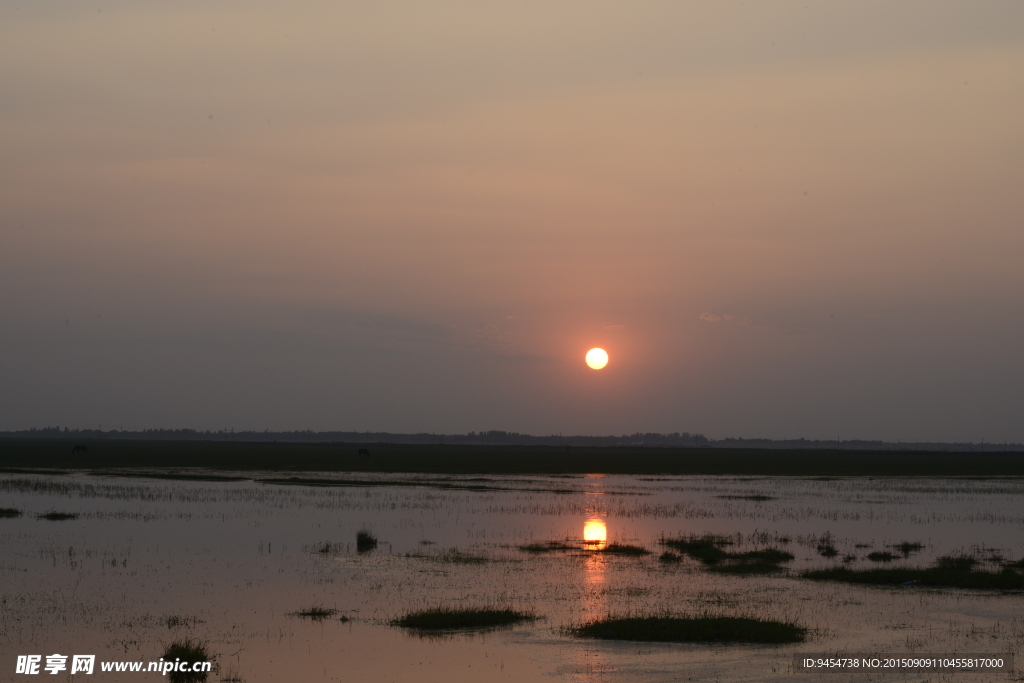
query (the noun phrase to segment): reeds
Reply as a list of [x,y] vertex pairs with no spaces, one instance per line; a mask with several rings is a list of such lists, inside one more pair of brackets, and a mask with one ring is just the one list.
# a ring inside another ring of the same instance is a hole
[[[192,639],[186,639],[172,642],[164,651],[162,658],[165,662],[178,662],[193,664],[197,662],[206,662],[211,660],[212,656],[206,644]],[[207,680],[208,673],[203,671],[170,671],[166,676],[171,683],[200,683]]]
[[307,618],[316,621],[320,621],[332,617],[338,613],[338,609],[326,608],[321,605],[314,605],[292,613],[293,616]]
[[894,561],[899,556],[887,551],[877,551],[867,554],[867,560],[874,562],[885,562],[885,563]]
[[465,609],[460,609],[449,607],[438,607],[410,613],[389,622],[394,626],[414,629],[435,631],[444,630],[478,630],[510,625],[539,618],[531,613],[517,611],[510,608],[498,608],[480,607]]
[[615,640],[658,642],[751,643],[784,643],[803,642],[808,630],[794,623],[748,617],[733,617],[704,615],[691,617],[661,615],[642,617],[610,617],[595,620],[567,630],[576,637]]
[[722,549],[733,544],[731,538],[713,535],[703,535],[661,540],[661,544],[680,551],[699,562],[709,570],[717,573],[741,575],[772,574],[782,571],[781,563],[793,560],[794,554],[776,548],[772,548],[743,552],[730,552]]
[[574,544],[563,541],[548,541],[544,542],[533,543],[519,546],[520,550],[533,553],[564,551],[582,550],[582,546],[578,544]]
[[53,521],[61,521],[77,519],[79,515],[76,513],[69,513],[52,511],[47,513],[37,515],[38,519]]
[[[912,585],[977,589],[1015,590],[1024,588],[1024,575],[1010,567],[1004,567],[1001,571],[995,572],[973,570],[973,564],[944,561],[950,558],[940,558],[932,568],[904,568],[855,570],[846,568],[835,568],[806,571],[801,575],[806,579],[860,584],[897,586],[902,585]],[[951,558],[957,561],[962,558]]]
[[378,544],[377,538],[368,530],[363,530],[357,531],[356,540],[356,544],[357,552],[362,553],[368,552],[374,550]]

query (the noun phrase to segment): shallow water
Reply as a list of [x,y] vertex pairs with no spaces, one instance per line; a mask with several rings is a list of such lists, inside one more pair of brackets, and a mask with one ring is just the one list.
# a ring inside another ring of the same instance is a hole
[[[925,549],[889,566],[924,566],[943,554],[966,552],[1017,560],[1024,555],[1024,480],[856,479],[589,476],[571,477],[303,474],[310,478],[360,479],[393,485],[338,487],[126,478],[79,473],[66,476],[0,475],[0,506],[25,510],[21,518],[0,519],[0,680],[33,680],[13,673],[17,654],[96,654],[99,660],[157,660],[167,643],[187,636],[208,642],[220,668],[211,681],[233,674],[246,681],[619,681],[871,679],[854,673],[806,674],[791,669],[794,652],[1017,653],[1024,642],[1023,595],[980,591],[864,587],[800,580],[796,571],[835,564],[845,555],[855,554],[854,567],[874,566],[865,555],[904,541],[924,543]],[[783,646],[661,645],[581,641],[563,634],[563,628],[601,615],[664,612],[758,616],[795,621],[811,629],[808,643]],[[703,533],[730,534],[740,549],[781,546],[797,556],[783,576],[726,576],[710,573],[689,559],[673,566],[658,561],[659,538]],[[538,622],[480,634],[426,639],[387,625],[406,611],[439,605],[507,605],[543,616]],[[641,545],[654,552],[645,557],[614,557],[586,551],[532,554],[517,549],[524,543],[585,537]],[[1008,674],[931,674],[898,675],[900,680],[1007,680]],[[290,614],[314,605],[336,609],[347,619],[315,622]],[[376,551],[356,553],[354,534],[365,527],[381,540]],[[827,533],[840,554],[834,561],[819,557],[815,547]],[[97,673],[93,680],[154,679],[158,674]],[[79,519],[53,522],[36,518],[47,511],[78,512]],[[481,490],[452,489],[453,485],[492,487]],[[260,472],[257,478],[294,476]]]

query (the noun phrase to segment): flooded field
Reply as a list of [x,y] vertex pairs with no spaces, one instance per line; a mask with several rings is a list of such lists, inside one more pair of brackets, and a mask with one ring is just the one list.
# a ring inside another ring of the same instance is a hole
[[[19,511],[0,518],[0,680],[33,680],[13,673],[18,654],[96,654],[98,660],[156,660],[171,641],[189,638],[205,642],[216,659],[210,681],[591,681],[1020,680],[1020,674],[817,674],[793,670],[793,654],[834,652],[1018,654],[1024,641],[1024,591],[907,585],[880,586],[809,580],[806,570],[929,567],[942,558],[971,558],[978,571],[1001,572],[1024,556],[1024,479],[820,478],[599,476],[461,476],[346,473],[221,472],[219,481],[127,477],[83,472],[60,475],[0,474],[0,508]],[[806,642],[786,645],[662,644],[577,638],[568,629],[607,615],[669,615],[757,617],[794,623],[808,629]],[[409,612],[437,607],[512,609],[537,617],[509,627],[474,633],[423,634],[390,624]],[[716,565],[665,541],[710,538],[730,557],[770,549],[793,556],[767,571],[724,571]],[[158,673],[97,673],[94,680],[156,680]]]

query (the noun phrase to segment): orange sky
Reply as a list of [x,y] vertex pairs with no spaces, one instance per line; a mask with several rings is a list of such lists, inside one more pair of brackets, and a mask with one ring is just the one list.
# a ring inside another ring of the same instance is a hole
[[[1024,225],[1024,6],[1010,2],[804,3],[703,2],[482,5],[478,3],[99,3],[93,6],[20,1],[0,8],[0,430],[44,425],[465,432],[493,428],[544,434],[699,431],[712,436],[1024,441]],[[609,349],[612,363],[599,373],[586,369],[582,355],[595,344]]]

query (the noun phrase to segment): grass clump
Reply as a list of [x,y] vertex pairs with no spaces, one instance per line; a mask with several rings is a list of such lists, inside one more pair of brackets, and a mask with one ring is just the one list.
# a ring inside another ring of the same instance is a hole
[[667,563],[677,563],[681,562],[682,558],[679,554],[669,551],[665,551],[658,557],[659,561]]
[[[175,662],[179,660],[184,663],[209,662],[212,656],[205,644],[191,639],[186,639],[174,642],[166,648],[162,656],[165,662]],[[191,670],[191,665],[188,671],[170,671],[166,676],[171,683],[200,683],[207,680],[207,672],[203,671],[196,672]]]
[[519,546],[519,550],[536,553],[543,552],[568,551],[581,550],[581,546],[561,541],[546,541],[548,542],[533,543]]
[[165,626],[169,629],[180,627],[186,627],[191,628],[201,621],[195,617],[184,617],[176,615],[170,615],[165,618],[164,621]]
[[14,508],[0,508],[0,518],[14,518],[22,516],[22,511],[18,509]]
[[707,570],[721,574],[747,575],[767,574],[781,572],[783,569],[779,564],[762,561],[731,561],[710,566]]
[[729,555],[722,547],[732,545],[733,541],[725,537],[707,534],[703,536],[691,536],[674,539],[663,539],[660,544],[679,551],[706,565],[714,564],[726,559]]
[[481,608],[459,609],[448,607],[438,607],[407,614],[390,622],[392,626],[431,631],[458,630],[475,630],[499,627],[537,619],[533,614],[516,611],[509,608]]
[[905,557],[909,557],[910,554],[923,550],[925,546],[921,543],[917,542],[905,542],[891,546],[893,548],[897,550]]
[[452,548],[443,552],[430,554],[424,553],[407,553],[405,557],[431,560],[439,562],[458,564],[482,564],[487,562],[488,558],[480,556],[464,553],[457,548]]
[[378,544],[377,538],[369,531],[364,529],[357,532],[356,539],[356,544],[357,552],[363,553],[374,550]]
[[76,513],[69,513],[52,511],[44,514],[37,515],[37,519],[42,519],[50,521],[61,521],[77,519],[79,515]]
[[1004,590],[1024,589],[1024,575],[1011,568],[1005,567],[999,572],[973,570],[973,564],[964,563],[942,562],[951,558],[940,558],[933,567],[921,569],[909,568],[854,570],[847,568],[836,568],[806,571],[802,575],[806,579],[873,585],[918,585],[928,587],[945,587]]
[[601,553],[618,555],[641,556],[650,554],[650,551],[640,546],[615,543],[613,542],[603,548],[596,551]]
[[433,559],[442,562],[456,564],[483,564],[489,560],[485,557],[464,553],[457,548],[452,548],[435,556]]
[[725,617],[705,616],[689,617],[667,616],[610,618],[595,620],[577,627],[569,628],[569,632],[578,637],[617,640],[657,642],[779,643],[803,642],[808,630],[793,623],[744,617]]
[[936,560],[936,567],[944,570],[963,571],[971,571],[978,563],[978,559],[967,555],[951,555],[940,557]]
[[339,610],[331,608],[326,608],[321,605],[316,605],[293,613],[293,616],[296,616],[310,619],[316,621],[320,621],[336,615]]
[[837,549],[828,541],[823,541],[817,545],[816,550],[822,557],[831,558],[836,557],[839,553]]
[[663,540],[661,544],[681,551],[706,566],[708,570],[719,573],[745,575],[775,573],[783,570],[779,563],[794,560],[794,554],[775,548],[744,552],[728,552],[722,548],[732,544],[731,540],[720,536],[706,535],[701,537],[690,537]]
[[745,553],[732,554],[731,557],[740,560],[779,563],[793,560],[795,556],[789,552],[773,548],[767,548],[762,550],[745,552]]
[[816,547],[817,552],[823,557],[828,558],[833,558],[839,555],[838,551],[834,546],[832,536],[830,532],[825,532],[818,540]]
[[729,553],[727,561],[708,566],[709,570],[717,573],[741,575],[751,575],[776,573],[783,570],[779,563],[791,561],[795,558],[793,554],[773,548],[739,553]]
[[341,544],[332,544],[326,541],[313,547],[313,551],[317,553],[326,555],[339,552],[341,549]]
[[876,551],[868,554],[867,559],[873,562],[890,562],[896,560],[898,556],[887,551]]

